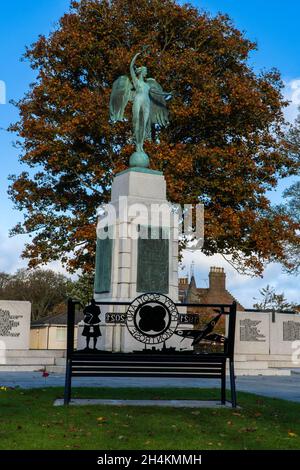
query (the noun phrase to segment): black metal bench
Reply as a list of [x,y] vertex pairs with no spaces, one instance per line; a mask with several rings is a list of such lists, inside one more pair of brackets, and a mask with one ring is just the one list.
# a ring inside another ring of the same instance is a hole
[[[228,328],[228,333],[223,352],[217,353],[198,353],[194,351],[182,351],[167,353],[155,351],[153,354],[151,350],[131,353],[119,353],[99,351],[75,351],[73,346],[74,342],[75,301],[70,299],[68,303],[68,322],[66,375],[64,404],[69,404],[71,396],[72,377],[138,377],[191,378],[219,379],[221,383],[221,403],[226,404],[226,363],[229,367],[232,408],[237,406],[234,369],[234,345],[236,314],[236,302],[230,305],[210,304],[187,304],[179,303],[174,305],[189,307],[215,307],[221,309],[224,315],[229,315]],[[99,302],[100,305],[130,305],[129,303]],[[230,310],[225,312],[226,308]]]

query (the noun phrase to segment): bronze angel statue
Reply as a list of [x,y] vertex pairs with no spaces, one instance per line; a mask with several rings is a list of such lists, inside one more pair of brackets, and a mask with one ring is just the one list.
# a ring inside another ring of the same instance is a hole
[[149,159],[143,148],[145,139],[151,140],[151,126],[157,124],[164,127],[169,124],[169,115],[167,107],[167,100],[172,97],[172,92],[168,93],[164,92],[162,88],[154,78],[147,78],[147,69],[144,65],[135,69],[135,64],[137,57],[142,53],[137,53],[133,58],[130,65],[130,70],[131,80],[126,76],[120,76],[113,84],[110,100],[110,119],[114,122],[123,120],[125,109],[129,101],[133,103],[132,107],[133,121],[133,130],[136,147],[136,150],[130,158],[130,166],[141,167],[149,167]]

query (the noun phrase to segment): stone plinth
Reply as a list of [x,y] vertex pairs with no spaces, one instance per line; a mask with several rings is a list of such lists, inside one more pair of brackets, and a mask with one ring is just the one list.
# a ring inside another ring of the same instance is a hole
[[166,182],[162,172],[146,169],[136,168],[132,168],[118,174],[117,174],[112,185],[111,194],[111,202],[118,205],[118,197],[123,196],[128,197],[132,203],[142,202],[147,204],[167,202],[166,197]]

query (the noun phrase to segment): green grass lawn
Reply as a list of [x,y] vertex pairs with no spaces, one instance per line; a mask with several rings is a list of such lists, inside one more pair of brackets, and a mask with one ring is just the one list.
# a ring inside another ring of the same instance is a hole
[[[30,390],[0,390],[0,449],[13,450],[45,449],[132,450],[145,450],[158,449],[165,450],[246,449],[300,449],[300,404],[243,393],[238,393],[238,401],[242,409],[184,409],[149,407],[88,406],[80,407],[53,407],[53,401],[63,395],[62,387]],[[74,388],[73,397],[89,398],[168,399],[217,399],[219,392],[215,390],[179,389],[150,389]]]

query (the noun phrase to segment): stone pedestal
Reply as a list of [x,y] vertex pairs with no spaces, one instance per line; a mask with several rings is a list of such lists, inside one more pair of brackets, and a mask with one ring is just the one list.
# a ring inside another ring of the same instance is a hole
[[[112,185],[111,196],[111,205],[107,208],[110,212],[111,218],[99,208],[98,213],[96,269],[94,298],[98,302],[105,301],[130,302],[143,293],[152,292],[163,294],[167,296],[174,302],[178,302],[178,223],[172,209],[166,198],[166,180],[161,172],[140,168],[131,168],[116,175]],[[101,318],[102,322],[100,327],[102,335],[99,339],[97,345],[98,349],[127,352],[144,349],[144,344],[135,340],[127,329],[125,323],[117,324],[109,323],[110,314],[125,314],[127,306],[110,306],[100,305],[102,314]],[[167,347],[173,346],[182,349],[190,348],[191,340],[185,340],[181,342],[181,338],[174,335],[167,342]],[[108,229],[110,236],[105,238]],[[160,343],[157,348],[163,347]],[[185,313],[183,308],[180,313]]]
[[[168,296],[174,301],[178,301],[178,228],[175,223],[170,206],[166,198],[166,183],[162,173],[146,169],[129,169],[117,175],[112,185],[111,198],[111,203],[115,211],[116,219],[109,229],[113,235],[113,239],[98,240],[96,267],[95,292],[95,301],[108,300],[125,301],[132,300],[143,292],[159,292]],[[153,237],[157,236],[160,239],[148,239],[148,233],[152,229]],[[98,233],[102,230],[99,226],[104,217],[99,216]],[[147,238],[142,240],[139,235],[142,231]]]

